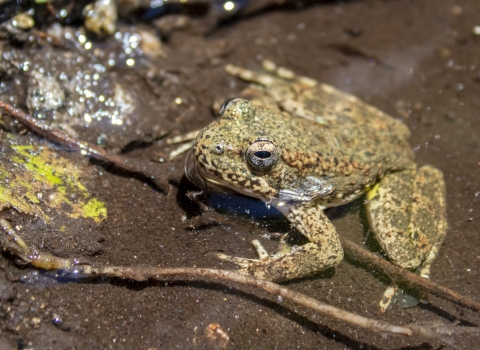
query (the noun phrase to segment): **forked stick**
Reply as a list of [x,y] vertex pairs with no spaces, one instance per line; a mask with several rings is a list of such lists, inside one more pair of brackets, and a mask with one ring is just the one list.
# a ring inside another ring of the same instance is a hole
[[471,334],[480,335],[480,328],[433,323],[421,325],[415,324],[400,326],[358,315],[321,302],[305,295],[274,283],[238,273],[234,271],[202,268],[173,268],[151,267],[127,267],[95,266],[84,263],[80,263],[76,260],[57,257],[47,253],[40,253],[30,248],[16,233],[6,219],[0,218],[0,227],[4,234],[0,234],[0,245],[6,250],[34,266],[52,270],[59,269],[63,271],[68,275],[77,277],[94,276],[110,276],[131,279],[137,281],[145,281],[149,279],[161,279],[167,277],[182,281],[185,277],[191,277],[202,280],[210,279],[235,282],[255,287],[263,290],[276,296],[279,303],[284,299],[330,317],[377,332],[403,336],[419,335],[427,338],[441,340],[454,346],[451,335]]
[[[109,162],[122,169],[141,174],[150,179],[166,193],[168,184],[162,179],[159,180],[147,174],[138,167],[130,164],[126,162],[125,158],[115,155],[110,154],[103,149],[97,146],[71,137],[62,131],[56,130],[18,109],[6,103],[0,101],[0,108],[2,108],[12,117],[34,132],[53,142],[55,142],[75,150],[78,150],[93,158]],[[472,299],[461,295],[447,288],[441,286],[436,283],[409,272],[409,271],[395,266],[382,259],[349,241],[341,237],[343,247],[348,255],[358,259],[383,270],[397,283],[401,283],[413,288],[419,289],[471,309],[480,313],[480,304]]]
[[200,268],[173,268],[151,267],[137,267],[83,266],[71,272],[89,275],[110,276],[132,279],[138,281],[144,281],[150,279],[160,279],[171,276],[178,281],[186,276],[203,280],[210,279],[235,282],[255,287],[277,296],[278,303],[284,299],[324,315],[376,332],[405,336],[421,335],[427,338],[440,340],[453,345],[452,340],[446,336],[465,334],[480,335],[480,328],[474,327],[467,327],[437,323],[433,323],[421,325],[413,323],[401,326],[363,316],[329,305],[318,300],[274,283],[228,270]]
[[[0,219],[2,229],[7,235],[0,238],[0,242],[3,247],[34,266],[49,269],[61,269],[72,274],[111,276],[136,280],[158,279],[163,277],[172,276],[178,277],[187,276],[205,279],[217,279],[236,282],[257,287],[275,295],[323,314],[374,331],[406,336],[421,335],[430,338],[440,339],[446,342],[451,342],[443,336],[454,334],[480,334],[480,329],[475,327],[461,327],[437,324],[396,326],[385,322],[360,316],[324,303],[276,284],[227,270],[206,269],[198,268],[120,267],[81,265],[76,260],[59,258],[47,253],[41,253],[30,250],[23,240],[16,235],[6,220]],[[62,131],[54,129],[44,124],[37,119],[10,105],[0,101],[0,106],[11,116],[31,130],[49,140],[71,148],[96,159],[112,163],[122,169],[149,177],[162,189],[166,188],[164,183],[156,183],[153,178],[137,167],[127,162],[122,157],[110,154],[98,146],[71,137]],[[480,312],[480,304],[470,299],[413,274],[405,270],[396,267],[344,239],[343,244],[348,254],[380,267],[396,280],[432,293]]]

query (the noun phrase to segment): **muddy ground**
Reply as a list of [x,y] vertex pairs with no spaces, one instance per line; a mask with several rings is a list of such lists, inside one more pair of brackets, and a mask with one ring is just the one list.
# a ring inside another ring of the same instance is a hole
[[[407,0],[390,1],[370,0],[313,5],[299,10],[272,10],[223,25],[206,35],[190,30],[174,31],[164,45],[166,57],[155,60],[154,79],[123,65],[111,70],[124,83],[130,84],[132,96],[139,102],[137,119],[150,121],[127,138],[113,137],[104,146],[113,153],[123,149],[124,156],[145,162],[170,179],[168,195],[137,177],[125,174],[50,144],[63,156],[90,170],[87,185],[108,209],[108,218],[98,225],[87,219],[63,232],[54,232],[33,217],[6,208],[2,214],[24,230],[25,239],[59,256],[76,256],[98,264],[137,266],[173,266],[234,268],[220,262],[209,253],[216,252],[254,258],[255,254],[249,242],[259,237],[271,252],[277,242],[261,237],[280,228],[289,231],[284,219],[260,222],[240,215],[227,217],[231,225],[201,225],[195,230],[188,229],[189,221],[202,222],[199,209],[186,198],[187,191],[196,189],[183,177],[184,155],[172,162],[156,163],[157,159],[172,149],[163,139],[154,140],[165,132],[180,134],[206,125],[214,119],[210,106],[215,99],[236,96],[246,84],[224,74],[224,64],[231,63],[254,68],[265,58],[354,94],[405,122],[412,131],[411,143],[419,164],[431,164],[443,171],[447,183],[449,231],[432,271],[431,280],[480,301],[479,275],[480,219],[480,36],[474,33],[475,26],[480,26],[480,6],[476,0],[415,1]],[[1,278],[0,299],[2,303],[0,349],[41,349],[140,349],[215,348],[204,335],[208,324],[218,323],[230,338],[227,349],[442,349],[444,343],[416,337],[408,338],[387,337],[321,316],[287,302],[278,305],[274,297],[247,287],[225,283],[151,281],[140,283],[117,279],[69,280],[16,264],[13,256],[0,256]],[[430,297],[430,304],[379,313],[377,304],[387,284],[386,280],[346,259],[337,267],[311,278],[288,283],[289,288],[359,314],[399,324],[435,321],[479,325],[478,314],[435,297]],[[329,213],[339,233],[360,244],[364,239],[361,200]],[[456,337],[458,349],[474,349],[478,343],[478,337]],[[99,129],[77,127],[79,135],[91,141],[98,140]],[[29,49],[39,57],[54,49],[46,44]],[[9,102],[25,107],[21,88],[10,87],[18,93]],[[10,92],[4,86],[3,97]],[[179,96],[182,104],[174,103]]]

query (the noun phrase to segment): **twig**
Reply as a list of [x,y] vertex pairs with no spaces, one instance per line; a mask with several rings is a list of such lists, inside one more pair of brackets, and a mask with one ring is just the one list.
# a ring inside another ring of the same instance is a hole
[[130,279],[138,281],[144,281],[150,279],[160,279],[168,276],[172,276],[177,279],[183,276],[205,279],[212,279],[235,282],[255,287],[266,291],[279,297],[330,317],[377,332],[387,333],[404,336],[421,335],[430,338],[438,338],[444,335],[469,333],[480,334],[480,328],[474,327],[463,327],[434,324],[426,325],[411,324],[403,326],[394,325],[387,322],[361,316],[333,306],[321,302],[315,299],[277,284],[238,273],[234,271],[202,268],[173,268],[151,267],[116,267],[102,266],[98,267],[90,266],[79,266],[77,273],[84,273],[88,275],[111,276]]
[[203,280],[211,279],[225,281],[229,281],[252,286],[263,290],[276,296],[279,303],[284,299],[329,317],[376,332],[389,334],[397,336],[421,336],[442,341],[453,345],[453,340],[448,338],[454,335],[480,335],[480,328],[432,323],[422,325],[413,323],[401,326],[375,319],[366,317],[332,306],[310,297],[277,284],[227,270],[199,268],[165,268],[157,267],[153,268],[143,267],[119,267],[101,266],[97,267],[86,265],[79,265],[64,271],[77,277],[88,276],[119,277],[139,281],[145,281],[151,279],[159,280],[166,277],[171,277],[175,280],[182,280],[185,276]]
[[460,305],[475,311],[480,312],[480,303],[472,299],[457,293],[430,280],[421,277],[405,269],[395,266],[387,261],[364,249],[344,238],[341,238],[342,245],[347,255],[352,258],[362,261],[367,264],[371,265],[386,272],[396,283],[405,285],[409,287],[421,290],[432,294]]
[[77,139],[70,136],[66,133],[57,129],[54,129],[48,125],[20,110],[4,102],[0,101],[0,108],[3,108],[10,116],[35,133],[50,141],[67,147],[90,157],[113,164],[118,168],[128,172],[138,174],[150,180],[164,193],[168,193],[169,187],[168,182],[165,177],[160,177],[150,174],[147,170],[140,167],[123,157],[111,154],[107,152],[102,148],[88,142]]
[[[480,312],[480,303],[468,297],[462,295],[452,290],[442,286],[430,280],[421,277],[405,269],[396,266],[355,244],[347,239],[340,237],[340,239],[346,255],[363,262],[376,268],[381,269],[389,275],[396,283],[405,285],[411,288],[416,289],[430,293],[444,299],[478,312]],[[199,200],[198,196],[191,196],[190,199],[198,205],[205,212],[206,206]],[[223,217],[217,211],[208,211],[210,218],[216,215],[220,217],[216,222],[224,223]]]
[[74,259],[61,258],[45,252],[41,253],[29,247],[16,233],[5,219],[0,218],[0,228],[5,233],[0,235],[0,242],[4,250],[8,250],[27,263],[37,267],[52,270],[60,269],[69,275],[77,277],[92,276],[111,276],[121,278],[126,278],[138,281],[145,281],[149,279],[158,279],[169,277],[176,279],[182,279],[182,275],[203,280],[210,279],[235,282],[255,287],[277,296],[278,303],[285,299],[327,316],[361,327],[377,332],[403,336],[410,336],[417,335],[432,339],[437,339],[453,345],[451,335],[470,334],[480,335],[480,328],[474,327],[464,327],[434,323],[421,325],[417,324],[411,324],[403,326],[394,325],[386,322],[358,315],[321,302],[315,299],[277,284],[228,270],[223,270],[200,268],[173,268],[151,267],[127,267],[95,266],[84,263],[80,263]]
[[[444,299],[478,312],[480,312],[480,303],[468,297],[462,295],[452,290],[442,286],[428,279],[423,278],[405,269],[396,266],[355,244],[347,239],[339,236],[346,255],[363,262],[376,268],[381,269],[389,275],[396,282],[412,288],[427,292]],[[206,206],[201,202],[198,196],[188,196],[194,202],[205,212]],[[209,210],[208,213],[210,217],[217,215],[220,223],[224,222],[223,217],[218,212]]]

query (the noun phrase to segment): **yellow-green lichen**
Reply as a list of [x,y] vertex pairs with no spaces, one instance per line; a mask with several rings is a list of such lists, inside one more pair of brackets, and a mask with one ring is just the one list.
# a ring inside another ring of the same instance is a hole
[[59,213],[64,213],[73,218],[91,218],[97,222],[106,219],[107,211],[103,202],[93,197],[79,179],[86,176],[81,169],[72,161],[62,157],[47,147],[31,144],[18,144],[12,136],[4,136],[1,141],[0,164],[0,209],[10,206],[21,212],[41,217],[48,222],[50,218],[45,209],[48,207]]
[[81,215],[86,218],[91,218],[98,222],[106,218],[107,214],[107,210],[103,202],[100,201],[95,198],[89,200],[86,204],[85,203],[79,212],[78,210],[78,214],[72,214],[71,216],[74,217],[77,215],[77,217]]

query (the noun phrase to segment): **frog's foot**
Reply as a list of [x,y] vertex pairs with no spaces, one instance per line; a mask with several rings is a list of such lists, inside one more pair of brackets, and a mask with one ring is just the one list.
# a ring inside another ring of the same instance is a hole
[[280,263],[283,254],[279,253],[270,256],[258,240],[255,240],[251,242],[255,249],[259,257],[258,259],[252,259],[236,257],[220,253],[216,256],[221,260],[230,262],[240,267],[236,272],[243,274],[254,276],[261,279],[280,282],[291,278],[285,277],[285,273],[284,269],[292,270],[296,266],[289,264],[288,258],[282,263]]
[[[395,265],[408,269],[418,270],[421,277],[428,278],[430,273],[430,267],[437,254],[445,236],[447,228],[445,186],[442,173],[437,169],[430,166],[424,166],[418,170],[414,167],[400,172],[388,174],[375,186],[368,192],[367,214],[373,231],[380,245]],[[392,298],[396,291],[390,287],[379,305],[383,312],[392,302]]]
[[181,145],[172,150],[169,154],[169,158],[172,159],[190,150],[193,145],[193,141],[202,129],[191,131],[185,134],[179,135],[169,138],[167,138],[166,143],[170,145],[174,145],[181,144]]
[[266,60],[262,63],[263,70],[255,71],[232,65],[227,65],[225,69],[227,73],[254,84],[242,94],[255,105],[260,105],[288,112],[300,117],[324,124],[330,122],[336,123],[338,113],[344,114],[375,115],[384,113],[362,102],[356,97],[340,91],[332,86],[322,83],[307,77],[298,75],[286,68],[277,66],[274,62]]
[[216,255],[221,259],[233,263],[241,267],[238,272],[254,276],[258,278],[279,282],[308,276],[336,265],[343,259],[343,250],[335,230],[333,226],[319,206],[305,205],[298,204],[286,208],[282,207],[282,211],[296,228],[309,239],[310,243],[299,246],[291,246],[281,240],[278,252],[270,256],[257,240],[252,242],[260,259],[250,259],[234,257],[223,254]]
[[312,92],[316,87],[324,85],[311,78],[296,75],[293,71],[283,67],[279,67],[271,61],[266,60],[262,62],[263,70],[255,71],[232,65],[227,65],[225,69],[227,73],[236,76],[253,84],[242,92],[242,97],[248,100],[254,104],[282,111],[287,111],[307,119],[315,120],[316,116],[321,114],[309,112],[307,106],[312,104],[305,101],[304,98],[309,95],[306,91]]
[[57,257],[51,254],[34,249],[27,244],[15,231],[8,222],[8,221],[0,217],[0,226],[2,231],[0,234],[0,246],[5,250],[19,258],[24,262],[30,264],[35,267],[47,270],[71,270],[74,266],[78,264],[78,261],[72,259],[68,259]]
[[316,80],[303,76],[296,75],[293,71],[283,67],[279,67],[273,62],[265,59],[262,63],[263,71],[254,71],[230,64],[225,67],[226,72],[234,76],[236,76],[244,80],[258,84],[266,87],[283,85],[287,82],[290,84],[297,85],[297,88],[314,87],[319,84]]
[[228,261],[233,263],[241,267],[242,268],[246,268],[253,262],[264,260],[269,258],[269,254],[268,253],[261,243],[257,240],[253,240],[251,243],[256,251],[257,254],[259,258],[257,259],[252,259],[235,257],[221,253],[218,253],[217,256],[220,259],[224,261]]

